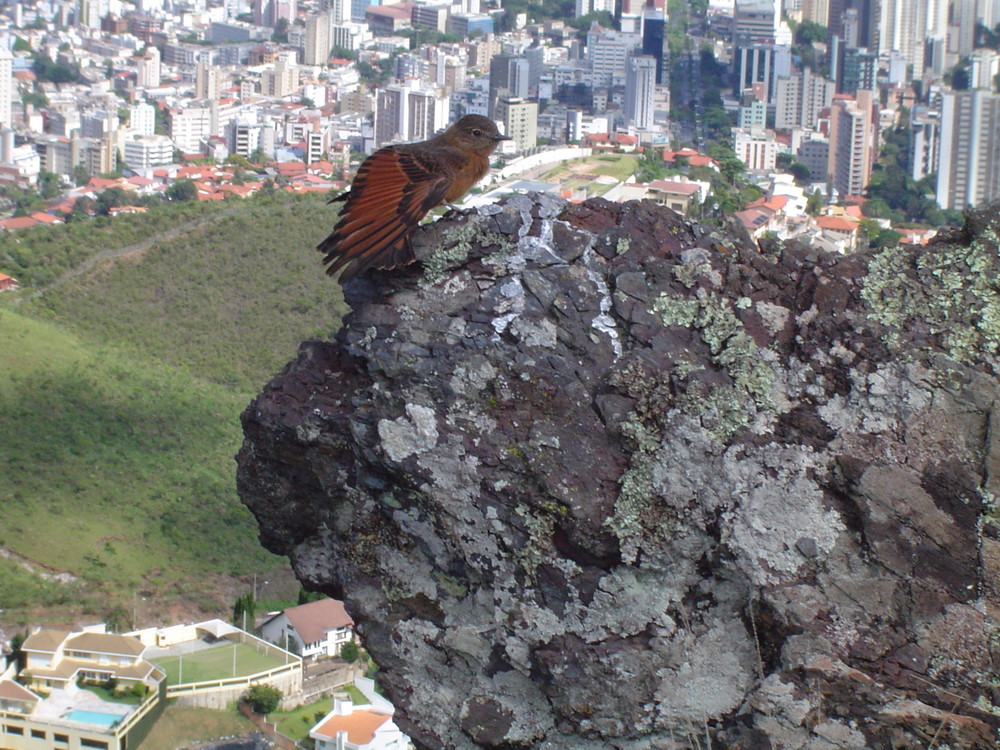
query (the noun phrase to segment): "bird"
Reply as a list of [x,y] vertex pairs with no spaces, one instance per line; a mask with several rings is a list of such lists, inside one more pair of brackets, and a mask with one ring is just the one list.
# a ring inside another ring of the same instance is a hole
[[458,200],[489,172],[489,157],[501,142],[512,138],[500,133],[495,122],[482,115],[465,115],[439,134],[427,140],[411,144],[391,145],[377,150],[363,161],[348,191],[330,200],[345,202],[339,219],[330,235],[316,247],[323,255],[327,274],[332,276],[340,272],[339,280],[342,285],[368,268],[391,269],[407,264],[415,260],[410,241],[411,235],[423,217],[435,207]]

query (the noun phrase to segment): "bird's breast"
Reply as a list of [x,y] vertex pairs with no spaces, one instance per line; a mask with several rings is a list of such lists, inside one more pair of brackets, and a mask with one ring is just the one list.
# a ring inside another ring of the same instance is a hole
[[444,196],[444,202],[452,202],[456,201],[466,194],[472,187],[489,172],[489,161],[487,157],[473,153],[468,154],[456,171],[453,182]]

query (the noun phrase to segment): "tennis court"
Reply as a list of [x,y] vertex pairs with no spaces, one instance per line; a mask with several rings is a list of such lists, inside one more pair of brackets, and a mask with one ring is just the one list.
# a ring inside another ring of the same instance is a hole
[[269,654],[255,646],[239,643],[225,642],[217,645],[180,655],[150,658],[150,661],[166,672],[168,685],[174,685],[222,679],[256,674],[285,664],[283,659]]

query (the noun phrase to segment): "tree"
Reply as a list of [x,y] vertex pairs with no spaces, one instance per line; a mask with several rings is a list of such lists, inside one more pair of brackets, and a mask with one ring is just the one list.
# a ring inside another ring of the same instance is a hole
[[818,216],[821,212],[825,204],[825,201],[820,191],[817,190],[807,195],[806,212],[812,216]]
[[179,179],[169,186],[165,192],[167,199],[171,201],[182,202],[197,200],[197,189],[193,181],[189,179]]
[[246,702],[249,703],[255,712],[262,715],[266,715],[275,711],[278,707],[283,696],[281,690],[271,685],[263,684],[253,684],[249,688],[245,698]]
[[283,43],[287,43],[288,39],[288,32],[289,24],[288,20],[284,18],[279,18],[275,25],[272,37],[272,41]]
[[127,611],[122,605],[117,605],[109,611],[105,617],[105,623],[109,631],[113,633],[123,633],[130,628],[130,619]]
[[43,170],[39,173],[38,184],[38,190],[41,197],[46,200],[50,200],[59,196],[61,192],[61,180],[57,174]]
[[98,214],[103,215],[108,215],[113,207],[130,205],[131,201],[131,195],[123,189],[118,187],[114,187],[106,189],[98,194],[95,206]]
[[353,663],[357,661],[360,655],[360,651],[357,644],[354,640],[350,640],[342,645],[340,651],[340,658],[349,663]]
[[252,591],[236,598],[233,608],[233,615],[232,620],[235,625],[242,626],[248,621],[251,627],[253,626],[257,603]]
[[795,29],[795,40],[797,44],[804,45],[810,45],[816,42],[822,42],[826,40],[827,36],[827,27],[813,21],[805,20]]

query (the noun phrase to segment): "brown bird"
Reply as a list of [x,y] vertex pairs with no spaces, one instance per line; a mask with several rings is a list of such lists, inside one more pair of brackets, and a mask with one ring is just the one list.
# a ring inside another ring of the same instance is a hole
[[345,200],[346,204],[332,233],[316,248],[323,253],[329,276],[341,271],[339,280],[342,284],[370,267],[391,269],[415,260],[409,239],[421,219],[436,206],[458,200],[488,172],[490,155],[501,141],[511,139],[501,134],[492,120],[480,115],[465,115],[439,135],[418,143],[388,146],[373,153],[361,164],[349,191],[330,201]]

